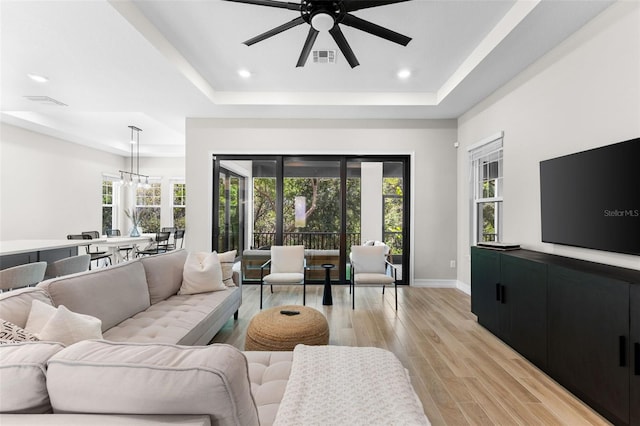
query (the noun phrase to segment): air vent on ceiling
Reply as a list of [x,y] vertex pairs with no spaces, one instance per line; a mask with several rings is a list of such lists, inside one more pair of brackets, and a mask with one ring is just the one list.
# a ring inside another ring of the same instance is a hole
[[26,99],[43,104],[62,106],[68,106],[68,105],[62,102],[47,96],[24,96]]
[[313,63],[336,63],[337,55],[336,50],[313,50]]

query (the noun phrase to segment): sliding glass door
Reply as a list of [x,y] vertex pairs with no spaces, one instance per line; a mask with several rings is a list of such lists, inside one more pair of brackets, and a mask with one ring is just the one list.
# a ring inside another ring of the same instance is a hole
[[220,252],[225,252],[231,250],[236,250],[240,255],[244,249],[246,189],[246,178],[226,168],[224,162],[220,163],[218,169],[218,177],[217,182],[218,188],[216,200],[217,200],[217,237],[216,250]]
[[305,157],[288,157],[283,160],[284,173],[283,184],[283,203],[282,216],[284,245],[304,245],[306,252],[306,259],[308,268],[307,277],[309,281],[323,281],[325,272],[321,265],[330,263],[336,265],[331,271],[332,279],[338,281],[340,268],[341,205],[340,160]]
[[[324,278],[322,264],[331,263],[336,266],[331,271],[332,282],[344,283],[350,279],[349,254],[351,246],[371,242],[383,243],[389,246],[390,258],[398,268],[399,283],[406,283],[401,270],[408,270],[408,198],[408,157],[300,156],[224,156],[214,158],[214,213],[212,246],[219,251],[239,247],[253,250],[251,256],[263,258],[257,250],[267,250],[273,245],[305,245],[309,282],[322,282]],[[246,282],[260,278],[244,276]],[[243,223],[245,214],[249,221]]]

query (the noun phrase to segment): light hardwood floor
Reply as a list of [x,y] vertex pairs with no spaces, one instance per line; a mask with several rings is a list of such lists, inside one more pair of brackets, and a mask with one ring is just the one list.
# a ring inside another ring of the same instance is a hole
[[[322,306],[322,286],[307,286],[307,305],[324,313],[330,325],[330,345],[369,346],[384,348],[394,352],[410,373],[412,383],[423,404],[426,415],[434,425],[607,425],[607,421],[477,323],[476,318],[470,311],[470,297],[459,290],[403,287],[398,292],[399,311],[394,310],[394,290],[388,288],[383,297],[380,288],[357,288],[356,309],[352,310],[348,285],[333,286],[333,306]],[[244,285],[243,300],[238,321],[230,320],[214,339],[215,343],[227,343],[243,350],[245,333],[250,320],[259,310],[259,285]],[[288,304],[302,304],[302,286],[275,286],[273,295],[265,286],[264,308]]]

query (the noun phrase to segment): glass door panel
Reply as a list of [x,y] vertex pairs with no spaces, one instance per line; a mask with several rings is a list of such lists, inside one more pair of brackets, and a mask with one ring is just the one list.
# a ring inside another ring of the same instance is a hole
[[307,274],[308,281],[323,281],[325,272],[321,265],[327,263],[336,265],[331,271],[331,279],[337,281],[339,276],[339,257],[341,224],[340,161],[324,160],[312,160],[301,158],[285,158],[284,163],[283,196],[282,222],[283,226],[283,245],[304,245],[306,250]]
[[246,179],[224,167],[224,161],[220,164],[218,184],[218,200],[219,204],[218,213],[218,219],[219,235],[217,243],[217,251],[224,252],[231,250],[237,250],[239,256],[243,252],[244,246],[245,219]]
[[404,222],[405,215],[404,208],[405,205],[404,200],[405,187],[403,162],[384,162],[383,165],[383,240],[390,248],[390,253],[389,260],[396,266],[398,280],[401,280],[404,248],[404,233],[405,235]]
[[271,245],[278,245],[277,232],[277,216],[278,204],[276,162],[275,160],[259,160],[252,162],[252,171],[253,177],[252,181],[253,197],[252,203],[253,221],[253,232],[251,241],[251,249],[257,249],[268,250]]
[[[347,232],[348,248],[345,261],[347,262],[351,246],[360,244],[382,242],[389,247],[389,255],[388,260],[392,262],[396,268],[398,281],[402,282],[402,271],[405,261],[405,222],[406,218],[404,193],[406,181],[404,177],[405,165],[403,161],[375,161],[360,159],[354,159],[347,162],[347,184],[350,194],[347,198]],[[350,279],[350,268],[347,264],[347,279]]]

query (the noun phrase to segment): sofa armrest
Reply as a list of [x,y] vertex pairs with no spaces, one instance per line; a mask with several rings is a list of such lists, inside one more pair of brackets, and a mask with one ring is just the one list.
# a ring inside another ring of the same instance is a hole
[[257,409],[251,393],[246,356],[232,346],[218,344],[196,347],[156,344],[117,343],[101,340],[79,342],[58,353],[48,361],[47,386],[54,413],[107,413],[130,414],[208,414],[213,424],[222,425],[258,424]]

